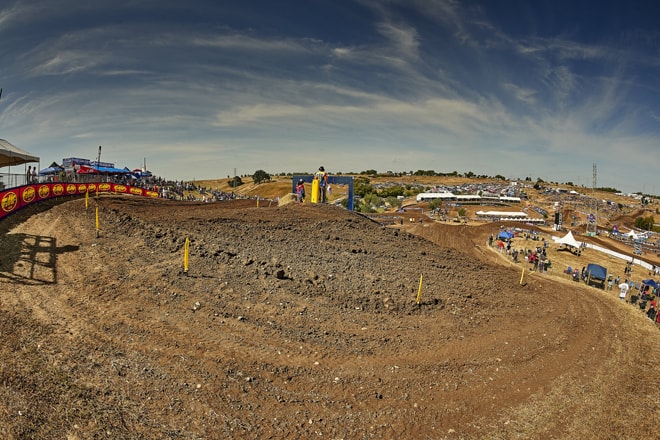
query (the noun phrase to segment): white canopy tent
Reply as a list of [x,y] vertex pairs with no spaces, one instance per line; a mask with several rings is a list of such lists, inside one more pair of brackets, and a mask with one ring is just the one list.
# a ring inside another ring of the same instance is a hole
[[553,237],[555,243],[557,244],[561,244],[572,247],[576,248],[580,248],[581,247],[583,243],[575,239],[571,231],[570,231],[563,237],[559,238],[555,238]]
[[17,147],[4,139],[0,139],[0,167],[16,165],[33,162],[40,162],[40,158],[32,155],[29,153]]
[[[24,173],[11,173],[11,167],[14,166],[29,163],[40,163],[40,158],[29,153],[17,147],[4,139],[0,139],[0,189],[7,187],[13,187],[29,183]],[[6,173],[4,167],[8,167]],[[34,169],[38,169],[37,165]]]
[[625,234],[626,237],[628,237],[633,240],[637,240],[639,237],[639,235],[635,233],[636,232],[632,230]]

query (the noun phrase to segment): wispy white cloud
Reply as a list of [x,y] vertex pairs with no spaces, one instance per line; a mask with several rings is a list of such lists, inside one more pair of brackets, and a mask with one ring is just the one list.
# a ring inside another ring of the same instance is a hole
[[74,51],[65,51],[56,54],[46,60],[42,63],[34,67],[31,71],[31,75],[36,76],[59,75],[64,75],[73,73],[79,71],[83,71],[95,66],[98,64],[96,60],[90,58],[87,54]]
[[273,39],[257,38],[252,36],[239,34],[230,34],[219,36],[192,37],[189,41],[191,45],[249,52],[272,52],[308,52],[314,49],[320,42],[312,39],[295,39],[291,38],[279,39]]
[[503,87],[508,90],[514,95],[516,99],[530,105],[533,105],[537,103],[536,95],[537,91],[527,88],[521,87],[515,84],[511,83],[504,83]]
[[405,25],[397,25],[389,22],[387,23],[378,23],[377,28],[381,34],[391,41],[397,52],[398,53],[406,57],[416,57],[418,53],[419,44],[417,31],[412,27]]

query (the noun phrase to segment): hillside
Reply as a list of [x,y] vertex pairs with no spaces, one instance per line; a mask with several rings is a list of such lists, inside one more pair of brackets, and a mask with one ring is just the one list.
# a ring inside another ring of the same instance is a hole
[[[488,209],[519,211],[526,208],[530,217],[542,217],[531,208],[538,207],[552,215],[555,211],[555,202],[560,202],[565,227],[584,233],[587,215],[594,212],[593,200],[600,200],[597,215],[599,228],[610,229],[614,224],[627,230],[634,228],[635,218],[654,215],[660,217],[660,201],[656,201],[646,209],[640,209],[640,202],[632,198],[601,191],[594,191],[580,187],[569,187],[562,184],[563,189],[577,191],[581,196],[569,197],[546,193],[529,188],[524,188],[528,198],[522,204],[492,208],[481,206],[464,206],[468,217],[475,218],[475,211]],[[234,192],[242,196],[256,196],[272,199],[284,196],[292,192],[291,177],[273,176],[271,181],[258,184],[254,184],[251,177],[242,177],[244,184],[234,190],[230,185],[231,179],[200,180],[195,182],[198,187],[207,188],[229,193]],[[457,177],[417,176],[379,176],[368,179],[372,185],[385,184],[398,184],[403,186],[418,185],[422,187],[447,186],[469,184],[488,184],[503,185],[500,180]],[[347,189],[342,186],[331,196],[331,200],[346,194]],[[403,200],[403,206],[417,206],[414,196]],[[450,218],[458,215],[458,207],[452,207],[449,214]],[[578,224],[572,227],[571,222],[575,215]],[[422,203],[421,208],[428,205]],[[551,224],[552,219],[548,218]]]

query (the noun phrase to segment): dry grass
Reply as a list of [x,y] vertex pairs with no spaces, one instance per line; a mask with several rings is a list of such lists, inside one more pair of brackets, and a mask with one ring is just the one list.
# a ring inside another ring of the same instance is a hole
[[242,177],[243,185],[234,189],[230,184],[233,179],[220,179],[198,180],[194,182],[196,186],[220,191],[229,193],[233,192],[240,195],[249,196],[259,196],[265,198],[274,198],[281,197],[291,193],[292,187],[292,181],[290,177],[272,177],[271,181],[258,184],[254,184],[252,177]]
[[295,194],[286,194],[286,195],[280,198],[278,202],[278,206],[282,206],[287,205],[292,203],[296,203],[298,202],[297,195]]

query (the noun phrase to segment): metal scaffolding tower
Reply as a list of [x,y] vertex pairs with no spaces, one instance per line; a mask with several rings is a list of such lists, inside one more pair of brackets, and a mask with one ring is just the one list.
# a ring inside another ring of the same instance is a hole
[[586,235],[591,236],[596,236],[598,227],[597,228],[598,212],[598,200],[595,194],[595,190],[597,186],[597,167],[596,163],[593,163],[593,169],[592,192],[592,209],[589,215],[587,223]]

